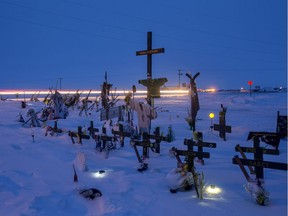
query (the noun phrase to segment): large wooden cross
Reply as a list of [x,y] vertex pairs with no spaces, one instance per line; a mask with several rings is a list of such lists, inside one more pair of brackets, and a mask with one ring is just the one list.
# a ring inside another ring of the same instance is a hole
[[184,145],[187,145],[192,151],[194,146],[198,147],[198,151],[199,155],[198,158],[200,162],[204,165],[204,160],[200,153],[204,152],[203,151],[203,147],[214,148],[216,148],[216,143],[206,142],[203,141],[203,136],[202,132],[197,132],[195,141],[192,139],[185,139],[184,141]]
[[188,164],[188,171],[193,172],[194,172],[194,160],[196,157],[203,158],[210,158],[210,153],[201,151],[200,152],[196,151],[193,151],[193,147],[196,143],[192,140],[188,141],[185,138],[184,143],[186,146],[187,144],[187,150],[180,150],[174,147],[170,150],[174,155],[179,163],[183,163],[182,162],[179,156],[185,156]]
[[[210,158],[210,154],[207,152],[201,152],[193,151],[193,144],[196,142],[192,141],[194,142],[187,142],[186,144],[188,149],[186,150],[178,150],[178,149],[174,147],[171,149],[170,150],[176,158],[178,163],[180,164],[184,164],[183,163],[180,157],[181,156],[185,156],[185,162],[186,162],[188,166],[187,171],[192,173],[194,181],[196,181],[197,177],[196,172],[195,174],[194,159],[197,157],[206,158]],[[200,197],[198,190],[197,184],[194,184],[196,192],[198,197]]]
[[164,83],[168,81],[166,78],[164,78],[152,79],[152,56],[153,54],[164,53],[164,48],[160,48],[152,49],[152,32],[148,32],[147,35],[147,50],[143,50],[139,51],[136,52],[136,56],[143,55],[147,55],[147,79],[145,80],[139,80],[138,82],[143,85],[147,87],[147,101],[150,106],[154,107],[154,103],[153,98],[159,98],[160,96],[160,88]]
[[152,32],[147,32],[147,50],[143,50],[139,51],[136,52],[136,56],[145,55],[147,55],[147,79],[152,78],[152,56],[153,54],[164,53],[164,48],[160,48],[152,49]]
[[[151,143],[148,135],[150,135],[146,132],[144,132],[143,135],[143,139],[141,140],[137,140],[131,139],[130,144],[133,147],[136,154],[137,158],[139,162],[139,163],[143,163],[143,160],[141,159],[149,158],[149,148],[154,148],[156,147],[156,143]],[[137,146],[139,146],[143,147],[143,150],[142,157],[141,157],[137,148]]]
[[[253,138],[254,144],[254,148],[244,147],[240,147],[238,144],[235,148],[235,152],[236,151],[240,152],[243,158],[243,159],[239,158],[238,155],[234,156],[233,160],[232,158],[232,163],[235,164],[239,165],[241,169],[247,180],[248,181],[252,181],[252,180],[244,167],[244,165],[249,167],[251,173],[255,172],[256,176],[256,179],[264,179],[264,168],[276,169],[281,170],[287,171],[287,164],[283,163],[272,162],[263,160],[263,154],[278,155],[279,155],[279,151],[277,150],[269,149],[265,149],[261,147],[260,146],[260,139],[257,135]],[[254,160],[248,159],[246,157],[244,153],[245,152],[254,153]],[[254,167],[254,171],[253,169],[252,167]]]

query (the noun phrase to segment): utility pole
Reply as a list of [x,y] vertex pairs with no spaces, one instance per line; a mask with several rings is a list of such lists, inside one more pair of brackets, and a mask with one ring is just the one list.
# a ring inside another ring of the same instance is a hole
[[60,81],[60,88],[58,89],[62,90],[62,79],[64,78],[58,78]]
[[181,85],[180,84],[180,76],[184,74],[181,72],[183,70],[179,69],[178,70],[179,82],[178,87],[179,89]]

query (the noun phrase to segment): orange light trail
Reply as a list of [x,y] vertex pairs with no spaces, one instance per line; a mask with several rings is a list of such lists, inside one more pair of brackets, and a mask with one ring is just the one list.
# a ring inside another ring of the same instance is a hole
[[[49,94],[50,91],[48,90],[0,90],[0,95],[20,95],[25,94],[30,95],[37,94],[42,95]],[[165,95],[168,94],[181,94],[185,95],[189,93],[189,90],[179,90],[175,89],[177,90],[160,90],[160,93]],[[101,91],[97,90],[92,91],[88,90],[78,90],[78,93],[87,94],[90,92],[91,94],[101,94]],[[64,94],[75,94],[77,91],[77,90],[57,90],[59,93]],[[116,90],[115,92],[111,91],[113,93],[120,94],[124,94],[130,92],[132,92],[128,90]],[[138,90],[134,93],[135,95],[142,94],[147,94],[147,91],[145,90]]]

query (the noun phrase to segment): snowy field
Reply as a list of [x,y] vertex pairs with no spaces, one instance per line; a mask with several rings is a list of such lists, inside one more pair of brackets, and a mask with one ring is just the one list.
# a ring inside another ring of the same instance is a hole
[[[83,145],[77,143],[73,144],[66,132],[56,136],[45,136],[45,128],[32,128],[23,126],[18,120],[20,112],[27,119],[26,114],[30,107],[38,111],[46,105],[41,102],[28,102],[27,108],[22,109],[20,101],[0,101],[0,129],[1,133],[0,156],[0,215],[10,216],[23,215],[32,216],[71,215],[115,215],[119,216],[138,215],[196,215],[231,216],[250,215],[269,216],[273,215],[282,216],[287,216],[287,172],[282,170],[264,169],[265,188],[269,193],[270,203],[266,206],[257,205],[250,194],[243,187],[247,182],[238,165],[232,164],[232,158],[240,153],[235,151],[236,144],[248,147],[253,147],[253,142],[247,139],[249,131],[257,131],[276,132],[277,110],[283,115],[287,115],[287,92],[281,93],[256,93],[251,96],[247,93],[221,93],[199,93],[200,107],[197,118],[196,130],[202,132],[204,141],[216,143],[217,148],[204,148],[204,152],[210,152],[210,158],[205,159],[205,166],[195,160],[196,172],[204,173],[206,189],[213,185],[220,189],[220,193],[216,194],[204,192],[204,199],[198,199],[195,190],[184,192],[170,193],[168,173],[177,166],[177,160],[169,155],[169,148],[187,149],[183,142],[185,138],[192,138],[192,133],[186,121],[189,96],[155,98],[155,106],[162,109],[158,113],[158,118],[152,121],[152,132],[155,127],[159,126],[164,135],[168,133],[168,128],[171,124],[176,139],[172,142],[161,142],[161,153],[157,154],[150,151],[149,168],[142,173],[137,171],[139,164],[134,150],[130,145],[130,139],[126,138],[124,147],[117,146],[117,150],[111,150],[108,159],[101,153],[95,150],[95,143],[93,139],[83,141]],[[87,126],[92,119],[95,127],[99,128],[104,124],[100,120],[100,113],[93,110],[89,116],[79,116],[79,110],[69,110],[69,116],[65,119],[58,120],[58,127],[67,131],[77,131],[77,126]],[[208,114],[212,112],[216,115],[212,123],[217,123],[221,104],[228,108],[226,115],[226,124],[232,126],[232,133],[226,133],[227,142],[220,138],[218,132],[210,130],[211,121]],[[287,163],[287,140],[281,140],[279,147],[280,155],[264,155],[264,160],[283,163]],[[78,182],[73,181],[74,174],[73,167],[76,156],[80,151],[86,154],[87,171],[81,171],[76,167]],[[79,190],[86,188],[98,188],[103,195],[90,201],[79,195]],[[274,148],[261,142],[261,147]],[[249,159],[253,159],[253,154],[245,153]],[[105,170],[104,174],[99,177],[99,170]],[[50,121],[46,124],[53,126],[54,121]],[[138,148],[141,154],[142,149]]]

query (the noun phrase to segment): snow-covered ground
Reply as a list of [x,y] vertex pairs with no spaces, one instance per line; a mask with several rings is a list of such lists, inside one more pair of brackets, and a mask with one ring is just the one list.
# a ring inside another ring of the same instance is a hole
[[[243,187],[247,182],[238,165],[232,164],[232,158],[236,155],[241,155],[234,150],[236,145],[252,147],[253,141],[247,141],[248,131],[259,131],[276,132],[277,110],[283,115],[287,115],[287,92],[281,93],[256,93],[251,96],[247,93],[203,93],[199,93],[200,107],[197,118],[196,129],[203,133],[204,141],[217,143],[217,148],[204,148],[204,152],[210,152],[210,159],[205,159],[205,166],[195,160],[196,172],[204,173],[206,189],[213,185],[220,189],[220,194],[213,194],[205,192],[204,199],[198,199],[195,190],[184,192],[170,193],[168,173],[177,166],[177,161],[169,155],[169,148],[187,149],[183,142],[185,138],[192,138],[192,133],[185,119],[189,105],[189,96],[165,97],[155,100],[155,106],[162,109],[158,112],[158,118],[152,121],[152,130],[158,125],[165,136],[168,132],[168,128],[171,124],[176,138],[173,142],[161,142],[161,153],[157,154],[150,151],[149,168],[142,173],[137,171],[139,165],[134,150],[130,145],[130,140],[126,137],[124,147],[117,146],[116,150],[111,150],[108,159],[101,153],[95,150],[95,143],[93,139],[83,140],[83,144],[72,144],[70,137],[66,133],[56,136],[45,136],[45,128],[32,128],[23,126],[17,121],[21,112],[26,120],[26,114],[29,108],[34,108],[37,112],[45,105],[41,102],[28,102],[28,107],[22,110],[20,101],[0,101],[0,129],[1,133],[0,152],[0,215],[10,216],[21,215],[78,215],[134,215],[211,215],[215,216],[236,215],[287,216],[287,172],[282,170],[264,169],[265,188],[269,193],[270,203],[266,206],[257,205],[250,194]],[[93,110],[89,116],[78,116],[79,110],[69,110],[69,116],[65,119],[58,120],[58,127],[67,131],[77,131],[77,126],[87,126],[92,119],[95,127],[99,128],[104,124],[100,120],[100,113]],[[209,113],[213,112],[215,116],[212,123],[218,123],[218,114],[221,104],[228,108],[226,115],[226,124],[232,126],[232,134],[226,133],[227,141],[222,140],[216,131],[211,131]],[[264,155],[264,160],[283,163],[287,163],[287,140],[281,140],[279,147],[280,155]],[[79,151],[86,154],[87,171],[82,171],[76,166],[78,182],[73,181],[74,174],[72,166]],[[84,188],[98,188],[104,195],[89,201],[78,194],[80,190]],[[261,147],[274,148],[261,142]],[[253,159],[253,154],[245,153],[249,159]],[[104,174],[99,177],[99,170],[105,170]],[[53,126],[54,121],[50,121],[46,124]]]

